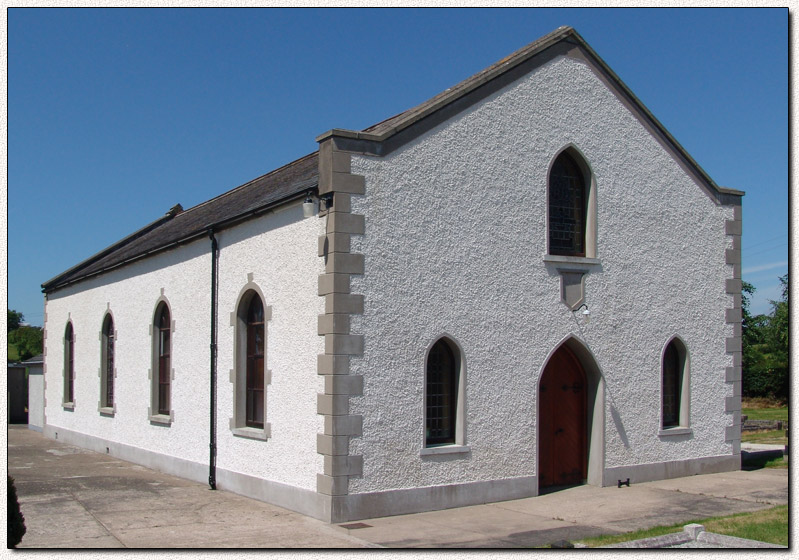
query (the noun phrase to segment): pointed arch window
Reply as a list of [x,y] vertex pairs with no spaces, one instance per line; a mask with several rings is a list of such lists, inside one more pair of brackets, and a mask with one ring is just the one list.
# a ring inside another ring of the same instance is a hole
[[101,337],[101,401],[100,405],[101,409],[108,409],[101,412],[112,412],[114,408],[114,388],[115,366],[115,339],[114,322],[111,315],[107,314],[103,322]]
[[552,166],[549,177],[548,194],[549,219],[548,228],[548,254],[581,257],[592,256],[587,254],[588,208],[588,182],[585,174],[573,156],[566,150],[557,157]]
[[423,454],[445,452],[464,452],[470,449],[464,445],[465,435],[464,419],[465,391],[464,361],[458,345],[446,337],[441,337],[433,344],[427,353],[425,367],[425,416],[424,421],[425,433]]
[[661,426],[664,431],[671,432],[679,428],[688,428],[690,424],[690,382],[688,352],[685,346],[678,338],[674,338],[667,344],[662,356],[661,381]]
[[166,305],[162,304],[158,314],[157,325],[158,334],[157,339],[158,373],[158,389],[157,410],[159,414],[164,414],[168,415],[170,410],[171,385],[170,374],[171,348],[171,339],[170,316],[169,311]]
[[449,345],[440,339],[429,352],[427,364],[426,440],[428,445],[448,444],[455,442],[455,420],[457,412],[457,394],[458,378],[454,355]]
[[680,371],[678,354],[674,344],[670,343],[667,347],[663,359],[663,428],[678,426],[679,424],[680,393],[682,381]]
[[68,322],[65,330],[64,341],[64,392],[63,401],[65,405],[74,405],[75,398],[74,391],[74,381],[75,377],[74,362],[74,344],[75,338],[72,323]]

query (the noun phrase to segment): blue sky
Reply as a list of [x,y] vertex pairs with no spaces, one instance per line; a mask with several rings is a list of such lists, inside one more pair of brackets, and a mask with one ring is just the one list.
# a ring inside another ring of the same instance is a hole
[[779,277],[788,271],[789,112],[788,9],[473,9],[277,10],[9,9],[8,18],[8,307],[23,312],[30,324],[43,324],[42,283],[156,218],[178,202],[186,209],[317,149],[314,137],[332,128],[362,129],[430,98],[563,24],[574,27],[719,185],[744,190],[743,276],[757,287],[752,312],[767,312],[769,299],[778,298]]

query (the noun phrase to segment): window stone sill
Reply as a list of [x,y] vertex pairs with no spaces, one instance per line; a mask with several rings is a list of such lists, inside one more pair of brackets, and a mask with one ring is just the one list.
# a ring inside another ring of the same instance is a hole
[[562,267],[565,266],[574,266],[583,268],[587,266],[599,266],[601,263],[600,259],[596,258],[577,257],[571,256],[546,254],[543,258],[544,263],[558,265]]
[[104,416],[113,417],[115,414],[115,407],[100,407],[99,410],[100,415]]
[[75,407],[75,403],[73,402],[63,402],[61,407],[65,410],[70,411],[74,411]]
[[231,431],[234,436],[263,441],[267,441],[271,435],[270,424],[265,424],[263,429],[261,429],[250,427],[240,427],[232,428]]
[[151,415],[149,418],[150,423],[153,424],[165,426],[171,426],[173,419],[171,414],[169,415],[158,414],[156,415]]
[[432,447],[428,447],[421,449],[420,456],[438,455],[447,454],[459,454],[468,453],[472,450],[470,446],[462,445],[441,445],[443,446]]
[[660,429],[658,435],[662,437],[692,435],[692,429],[687,427],[675,427],[671,428],[664,428]]

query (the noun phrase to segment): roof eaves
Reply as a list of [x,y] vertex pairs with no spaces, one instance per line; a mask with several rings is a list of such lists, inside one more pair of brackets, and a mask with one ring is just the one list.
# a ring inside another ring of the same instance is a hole
[[33,365],[34,364],[39,364],[43,363],[43,354],[37,354],[37,355],[30,358],[21,362],[23,364]]
[[334,128],[316,137],[315,141],[320,142],[329,137],[333,136],[378,142],[383,141],[388,135],[383,134],[379,135],[366,132]]

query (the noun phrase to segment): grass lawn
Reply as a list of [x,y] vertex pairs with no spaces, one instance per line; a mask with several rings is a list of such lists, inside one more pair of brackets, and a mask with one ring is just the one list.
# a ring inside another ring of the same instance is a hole
[[752,432],[742,432],[742,442],[782,445],[788,445],[788,439],[785,435],[785,430],[776,430],[774,431]]
[[703,525],[706,531],[726,535],[772,543],[787,546],[789,537],[788,516],[788,506],[785,505],[750,513],[744,513],[727,516],[688,521],[677,525],[655,527],[650,529],[635,531],[618,535],[611,535],[587,539],[580,541],[591,547],[595,547],[615,544],[628,541],[658,536],[682,531],[683,526],[689,523],[698,523]]
[[[750,420],[761,420],[782,421],[787,422],[789,419],[789,411],[787,406],[774,406],[774,403],[765,402],[761,400],[753,399],[745,399],[742,403],[742,415],[746,415]],[[742,442],[784,445],[788,445],[788,438],[785,437],[784,430],[777,430],[775,431],[749,432],[742,432]]]
[[[742,415],[746,415],[748,419],[755,420],[789,421],[789,415],[788,406],[784,407],[768,408],[742,408]],[[742,403],[745,405],[749,403]]]

